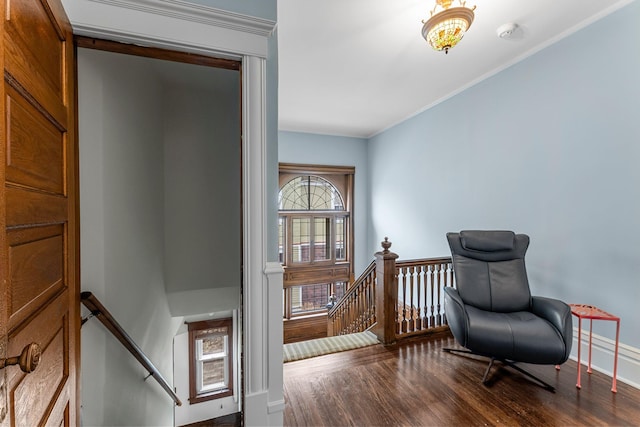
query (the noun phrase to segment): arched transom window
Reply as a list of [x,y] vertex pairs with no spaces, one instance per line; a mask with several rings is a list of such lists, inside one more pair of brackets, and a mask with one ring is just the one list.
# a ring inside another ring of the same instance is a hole
[[343,211],[345,208],[343,198],[335,186],[322,177],[310,175],[294,177],[282,187],[279,194],[279,210],[283,211],[298,210],[302,211],[315,210],[336,210]]

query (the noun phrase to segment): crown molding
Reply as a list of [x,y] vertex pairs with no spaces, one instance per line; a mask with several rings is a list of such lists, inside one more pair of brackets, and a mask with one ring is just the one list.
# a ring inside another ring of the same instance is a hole
[[180,0],[89,0],[94,2],[143,12],[217,27],[225,28],[266,37],[270,36],[276,25],[275,21],[236,13]]

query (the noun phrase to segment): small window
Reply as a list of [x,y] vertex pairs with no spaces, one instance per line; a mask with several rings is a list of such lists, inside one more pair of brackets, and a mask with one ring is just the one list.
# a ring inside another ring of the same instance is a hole
[[229,396],[233,394],[232,336],[232,318],[188,323],[189,334],[190,380],[190,404]]

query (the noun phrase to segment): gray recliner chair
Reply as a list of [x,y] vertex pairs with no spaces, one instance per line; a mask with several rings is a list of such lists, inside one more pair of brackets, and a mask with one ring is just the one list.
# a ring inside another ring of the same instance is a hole
[[570,306],[556,299],[531,296],[525,266],[524,257],[529,244],[529,236],[522,234],[516,234],[510,231],[462,231],[458,233],[447,233],[447,238],[451,249],[456,288],[445,287],[444,305],[447,322],[456,341],[468,350],[445,348],[447,352],[468,353],[489,357],[490,361],[482,381],[486,383],[488,374],[496,359],[537,381],[552,392],[555,388],[515,364],[519,362],[538,364],[560,365],[569,358],[572,342],[572,320]]

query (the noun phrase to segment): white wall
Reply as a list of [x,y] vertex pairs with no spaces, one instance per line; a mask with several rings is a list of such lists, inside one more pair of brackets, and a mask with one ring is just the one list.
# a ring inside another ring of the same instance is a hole
[[374,259],[374,252],[370,252],[367,242],[368,209],[369,199],[367,151],[367,139],[313,134],[286,131],[280,131],[278,137],[279,162],[321,165],[350,166],[355,167],[354,190],[354,265],[356,279]]
[[[466,229],[509,229],[531,235],[531,244],[526,258],[533,294],[553,296],[569,302],[596,305],[621,317],[621,342],[628,346],[629,354],[640,355],[640,317],[636,306],[640,298],[640,252],[635,245],[640,239],[640,199],[638,195],[640,152],[640,86],[637,82],[640,66],[637,43],[640,38],[640,2],[635,2],[437,106],[369,140],[370,204],[369,251],[376,250],[374,242],[388,235],[401,259],[448,255],[445,232]],[[640,384],[640,358],[619,374]],[[613,339],[616,330],[609,322],[593,322],[596,333]],[[603,34],[615,34],[615,49]]]
[[[240,74],[236,71],[171,64],[181,76],[180,81],[166,87],[163,92],[164,104],[165,280],[170,309],[173,316],[197,316],[203,313],[237,312],[240,307],[241,265],[241,194],[240,87]],[[175,408],[175,425],[184,425],[230,414],[240,411],[238,365],[239,357],[238,338],[242,334],[234,314],[234,367],[236,379],[233,396],[194,404],[189,403],[189,376],[188,333],[179,333],[174,340],[174,385],[183,405]],[[202,319],[219,317],[206,315]]]
[[[122,56],[79,48],[78,62],[81,211],[81,281],[83,290],[93,292],[171,383],[172,369],[172,340],[180,321],[171,318],[164,289],[163,266],[164,259],[163,168],[161,121],[162,114],[160,92],[157,81],[150,79],[141,61],[132,61],[129,56],[124,64]],[[82,419],[84,425],[172,425],[174,404],[154,379],[143,381],[147,373],[127,350],[94,318],[82,328]]]
[[[266,232],[266,247],[268,260],[272,262],[278,262],[279,258],[278,237],[278,209],[277,196],[279,188],[278,181],[279,143],[278,118],[278,33],[276,28],[268,40],[268,55],[265,66],[266,88],[266,139],[265,143],[266,171],[266,193],[275,196],[266,199],[266,216],[268,226]],[[275,7],[271,10],[275,12]],[[275,309],[279,307],[269,307]]]
[[[105,293],[105,252],[104,199],[103,176],[104,172],[103,151],[103,119],[102,115],[104,91],[101,73],[96,72],[97,63],[83,55],[84,50],[78,49],[78,87],[81,89],[86,87],[91,88],[91,103],[80,94],[78,102],[80,139],[87,134],[92,135],[89,141],[80,143],[79,156],[81,182],[80,189],[81,211],[81,282],[82,290],[89,290],[95,293],[99,298],[103,298]],[[85,426],[101,426],[104,419],[104,401],[100,390],[105,383],[106,367],[106,342],[107,336],[101,324],[94,319],[82,325],[81,338],[82,367],[81,372],[81,392],[88,397],[82,397],[81,420]],[[87,359],[92,363],[86,364]]]
[[[215,288],[225,288],[236,295],[235,305],[224,309],[238,308],[241,282],[241,194],[240,87],[240,76],[238,71],[198,67],[201,72],[187,77],[182,83],[169,86],[163,93],[164,103],[164,159],[165,269],[165,285],[172,301],[178,295],[188,298],[184,292]],[[207,92],[192,83],[194,79],[209,79],[214,82]],[[196,66],[181,64],[183,68]],[[206,311],[196,312],[182,314],[198,314]]]

